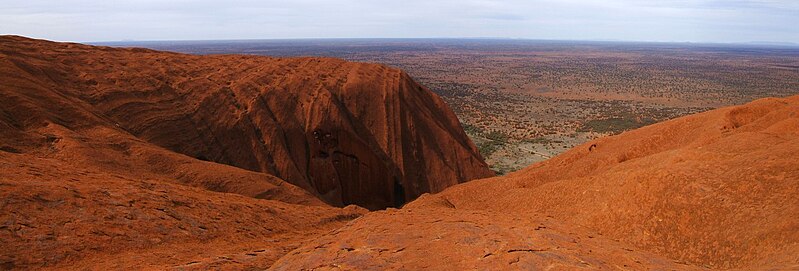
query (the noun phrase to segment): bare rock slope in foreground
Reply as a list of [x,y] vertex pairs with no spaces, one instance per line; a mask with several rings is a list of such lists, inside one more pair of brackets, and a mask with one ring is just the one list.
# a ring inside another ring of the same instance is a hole
[[76,121],[92,122],[83,125],[91,126],[106,125],[142,140],[188,156],[273,175],[314,193],[328,203],[339,206],[354,204],[373,209],[399,205],[427,192],[438,192],[449,186],[472,179],[493,176],[452,113],[438,96],[416,83],[403,71],[374,64],[364,64],[324,58],[276,58],[249,56],[196,56],[139,49],[124,49],[49,42],[7,36],[0,38],[0,66],[3,78],[4,123],[24,132],[43,126],[43,121],[26,119],[40,117],[61,126],[76,128]]
[[726,268],[789,270],[799,269],[799,100],[799,96],[782,99],[771,98],[676,119],[587,143],[550,160],[536,164],[509,176],[485,179],[454,186],[437,195],[424,196],[401,209],[371,213],[288,254],[272,267],[276,270],[297,270],[301,268],[336,269],[421,269],[454,270],[471,269],[573,270],[617,269],[628,270]]

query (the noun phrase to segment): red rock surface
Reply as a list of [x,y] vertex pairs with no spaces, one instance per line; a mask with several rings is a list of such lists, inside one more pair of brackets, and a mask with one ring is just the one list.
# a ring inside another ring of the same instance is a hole
[[[202,57],[138,49],[120,49],[50,42],[9,36],[0,37],[0,241],[0,269],[220,269],[267,268],[279,257],[313,237],[339,227],[367,211],[358,207],[332,208],[316,196],[336,205],[355,203],[372,208],[388,207],[427,191],[438,191],[450,185],[491,174],[453,116],[436,95],[417,85],[404,72],[378,65],[351,63],[333,59],[220,56]],[[395,192],[395,181],[405,186],[405,195]],[[268,173],[284,176],[300,188]]]
[[371,213],[350,223],[346,226],[305,245],[281,258],[270,270],[608,270],[697,269],[651,253],[640,251],[636,247],[603,237],[593,232],[563,224],[552,218],[500,215],[482,211],[460,210],[449,207],[440,206],[435,208],[407,208]]
[[26,129],[41,126],[41,121],[22,119],[21,112],[30,113],[23,117],[52,119],[56,124],[69,127],[80,125],[110,125],[141,140],[193,157],[274,175],[318,195],[327,202],[336,205],[356,204],[372,209],[395,206],[427,192],[438,192],[451,185],[493,175],[459,125],[457,119],[440,98],[415,82],[401,70],[374,64],[364,64],[324,58],[276,58],[249,56],[196,56],[139,49],[122,49],[40,41],[11,36],[0,37],[0,67],[6,113],[5,124],[22,122]]
[[371,213],[288,254],[271,267],[276,270],[296,270],[302,268],[316,268],[322,270],[401,269],[540,269],[570,270],[581,269],[615,269],[630,270],[716,268],[791,270],[799,269],[799,120],[799,95],[785,99],[772,98],[676,119],[587,143],[559,156],[508,176],[479,180],[452,187],[439,194],[422,197],[397,211]]
[[[490,174],[452,114],[438,98],[397,70],[377,65],[313,58],[284,59],[243,56],[193,56],[138,49],[118,49],[0,36],[0,269],[118,270],[141,269],[205,270],[209,269],[340,270],[459,270],[463,269],[588,270],[799,269],[799,119],[799,97],[769,99],[680,118],[587,143],[554,158],[507,176],[457,183]],[[336,205],[355,203],[372,208],[392,206],[426,192],[441,192],[424,195],[400,209],[371,212],[355,206],[335,209],[317,198]]]
[[[176,183],[168,177],[135,170],[127,173],[108,171],[106,167],[74,162],[57,158],[41,158],[26,154],[0,153],[0,241],[0,269],[117,270],[145,269],[160,270],[171,268],[203,270],[211,268],[238,270],[248,267],[267,268],[279,257],[311,238],[339,227],[366,212],[352,207],[342,209],[329,207],[292,204],[274,200],[257,199],[231,193],[219,193]],[[218,173],[247,178],[247,174],[236,168],[224,166],[216,169]],[[261,173],[249,173],[254,180]]]

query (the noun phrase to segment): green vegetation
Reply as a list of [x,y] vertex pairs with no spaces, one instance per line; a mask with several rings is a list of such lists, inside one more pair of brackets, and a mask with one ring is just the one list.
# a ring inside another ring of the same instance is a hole
[[599,119],[591,120],[583,124],[583,126],[577,131],[582,132],[589,132],[606,133],[617,134],[626,131],[642,127],[656,122],[654,119],[648,119],[638,120],[634,118],[609,118],[607,119]]
[[482,134],[482,129],[479,128],[479,127],[466,123],[461,123],[462,126],[465,132],[470,135],[477,135]]
[[505,143],[508,141],[508,135],[507,135],[504,133],[494,130],[484,135],[486,138],[495,141],[497,141]]
[[478,150],[484,158],[489,156],[500,148],[504,146],[508,143],[508,135],[505,134],[499,131],[491,131],[482,136],[487,139],[477,144]]
[[536,138],[531,138],[533,139],[528,138],[521,141],[525,143],[538,144],[547,144],[552,142],[553,141],[545,137],[538,137]]
[[493,130],[487,133],[479,127],[466,123],[461,123],[464,130],[473,140],[476,144],[476,146],[483,157],[489,157],[493,153],[508,143],[508,135],[501,132]]
[[505,142],[491,141],[485,141],[478,144],[477,145],[478,150],[484,158],[489,156],[500,148],[505,145]]

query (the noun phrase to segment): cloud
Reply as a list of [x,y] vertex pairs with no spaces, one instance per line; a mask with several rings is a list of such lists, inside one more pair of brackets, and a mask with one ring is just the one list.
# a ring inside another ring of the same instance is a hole
[[0,33],[24,35],[58,40],[99,41],[131,39],[142,40],[282,38],[339,37],[477,37],[481,36],[553,39],[590,39],[736,42],[758,40],[799,42],[799,31],[792,26],[799,25],[799,1],[785,0],[507,0],[500,1],[482,0],[403,0],[341,0],[337,1],[311,0],[278,1],[234,0],[222,1],[200,0],[145,0],[111,1],[67,0],[58,1],[32,0],[0,0]]

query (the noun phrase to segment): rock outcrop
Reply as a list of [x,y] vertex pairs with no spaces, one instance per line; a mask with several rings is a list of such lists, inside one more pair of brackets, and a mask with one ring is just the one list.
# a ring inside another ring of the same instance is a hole
[[340,227],[368,211],[359,207],[333,208],[320,199],[336,205],[357,204],[374,209],[398,205],[419,195],[474,178],[491,175],[454,117],[438,97],[416,84],[401,71],[378,65],[312,58],[283,59],[242,56],[194,56],[140,49],[122,49],[50,42],[4,35],[0,40],[0,238],[0,269],[236,269],[269,267],[275,260],[312,238]]
[[[51,49],[78,47],[84,50],[101,50],[80,45],[50,43],[13,37],[2,37],[0,43],[0,178],[0,270],[64,269],[165,269],[174,267],[186,269],[212,269],[221,266],[236,269],[257,266],[266,268],[275,260],[307,239],[339,227],[367,211],[353,206],[342,209],[328,206],[314,195],[275,176],[197,159],[165,149],[133,135],[124,127],[88,101],[92,98],[78,89],[82,74],[71,74],[72,70],[62,70],[61,63],[47,56]],[[31,55],[36,49],[41,55]]]
[[[10,36],[0,37],[0,56],[2,68],[5,123],[14,123],[47,114],[58,124],[69,127],[79,124],[92,125],[111,125],[142,140],[191,157],[273,175],[313,193],[328,203],[339,206],[354,204],[374,209],[400,205],[424,193],[440,191],[447,187],[473,179],[492,176],[491,172],[461,128],[456,117],[436,95],[416,83],[403,71],[376,64],[355,63],[326,58],[275,58],[252,56],[196,56],[139,49],[124,49],[49,42]],[[36,104],[45,92],[62,98],[34,108],[26,107],[28,103]],[[60,107],[59,103],[72,103],[75,108]]]
[[556,157],[507,176],[479,180],[455,186],[435,195],[426,195],[398,210],[375,212],[305,245],[282,258],[272,268],[276,270],[295,270],[303,268],[340,269],[469,269],[584,269],[659,270],[715,268],[786,270],[799,268],[799,184],[799,95],[788,98],[771,98],[676,119],[586,143]]
[[[765,269],[799,269],[799,122],[799,97],[765,99],[672,120],[586,143],[551,159],[506,176],[463,182],[491,174],[452,114],[438,98],[397,69],[324,58],[277,58],[242,56],[194,56],[139,49],[123,49],[39,41],[18,37],[0,37],[0,241],[0,269],[152,269],[205,270],[209,269],[338,270],[424,269],[429,270],[478,269],[642,270]],[[353,205],[340,209],[329,205],[356,204],[374,209],[400,205],[419,196],[401,208],[371,212]]]

